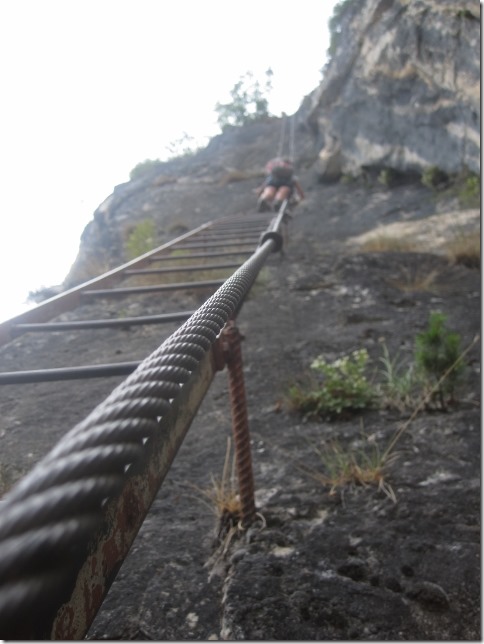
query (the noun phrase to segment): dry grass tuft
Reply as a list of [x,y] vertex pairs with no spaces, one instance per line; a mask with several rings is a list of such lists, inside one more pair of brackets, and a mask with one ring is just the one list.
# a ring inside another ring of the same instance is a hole
[[228,436],[224,464],[221,479],[216,479],[212,474],[210,487],[203,489],[196,487],[197,498],[216,515],[217,519],[215,550],[205,565],[210,570],[209,579],[218,574],[223,574],[224,567],[223,562],[233,540],[243,529],[241,525],[242,509],[235,469],[235,454],[231,456],[231,440]]
[[446,244],[445,248],[449,261],[454,264],[460,264],[472,268],[480,268],[481,255],[480,240],[480,236],[478,232],[470,232],[457,235]]
[[368,487],[375,486],[396,504],[396,496],[391,486],[386,479],[386,468],[390,465],[390,461],[397,457],[393,454],[391,458],[383,459],[374,436],[366,437],[364,445],[358,449],[350,447],[346,449],[336,440],[320,448],[315,448],[322,465],[322,471],[312,470],[307,470],[310,476],[323,485],[330,487],[330,495],[334,495],[337,491],[347,487],[356,486]]
[[436,280],[440,273],[438,270],[432,270],[428,272],[417,268],[415,270],[403,267],[401,273],[401,277],[395,278],[397,279],[388,280],[388,284],[406,293],[417,292],[431,292],[436,290]]
[[231,455],[231,440],[228,436],[225,459],[221,478],[217,479],[211,475],[211,486],[200,491],[206,505],[216,514],[218,521],[218,528],[217,533],[219,541],[234,528],[237,528],[242,515],[242,511],[237,479],[235,468],[235,454]]
[[420,250],[418,244],[414,241],[404,238],[380,234],[368,239],[368,240],[363,243],[360,250],[363,252],[417,252]]

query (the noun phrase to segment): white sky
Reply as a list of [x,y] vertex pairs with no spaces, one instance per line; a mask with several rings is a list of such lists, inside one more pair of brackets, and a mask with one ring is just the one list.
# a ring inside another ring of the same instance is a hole
[[0,322],[25,310],[29,290],[62,283],[77,255],[81,234],[97,206],[110,195],[115,185],[128,180],[130,170],[141,160],[167,157],[165,146],[187,134],[199,139],[219,134],[214,107],[217,101],[229,102],[229,92],[240,76],[251,70],[262,82],[268,66],[273,69],[273,90],[269,97],[269,110],[276,115],[295,113],[303,98],[319,84],[329,42],[327,24],[337,0],[301,0],[293,5],[276,0],[125,0],[2,0],[0,4],[0,207]]

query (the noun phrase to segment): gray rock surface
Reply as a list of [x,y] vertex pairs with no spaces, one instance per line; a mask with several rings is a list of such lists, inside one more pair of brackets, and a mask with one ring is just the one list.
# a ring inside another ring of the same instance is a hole
[[[220,478],[230,429],[227,376],[219,373],[90,631],[88,639],[152,640],[237,639],[473,640],[479,638],[480,473],[479,346],[466,357],[467,375],[455,406],[444,412],[430,409],[419,414],[402,439],[386,477],[396,496],[396,504],[375,486],[350,486],[334,493],[312,476],[322,465],[314,449],[333,439],[358,449],[370,435],[383,450],[408,415],[376,410],[335,422],[308,420],[290,411],[284,402],[288,386],[303,376],[313,358],[322,354],[330,360],[364,346],[377,367],[383,338],[391,352],[411,356],[416,332],[425,328],[429,312],[437,308],[447,314],[450,326],[460,333],[465,347],[480,329],[480,276],[478,270],[452,265],[429,245],[422,253],[363,253],[346,243],[382,224],[425,224],[429,215],[437,215],[432,192],[418,184],[388,190],[379,185],[321,186],[310,173],[301,174],[308,197],[294,212],[284,256],[274,255],[237,320],[244,337],[243,354],[258,510],[263,518],[247,530],[234,533],[222,554],[214,510],[203,502],[212,478]],[[31,467],[66,430],[78,422],[117,385],[117,378],[99,381],[3,388],[0,393],[2,470],[9,483]],[[160,330],[133,328],[124,332],[95,331],[22,336],[0,351],[2,369],[141,358],[161,344]],[[156,303],[144,296],[120,306],[131,315],[192,306],[196,301],[173,295]],[[99,317],[120,314],[107,300],[64,316]],[[253,179],[233,184],[231,194],[251,211]],[[405,290],[405,275],[436,275],[430,290]]]
[[444,173],[480,172],[480,4],[475,0],[456,1],[448,0],[346,0],[340,4],[337,45],[318,88],[303,100],[300,109],[286,120],[274,117],[239,128],[235,127],[212,139],[207,147],[192,156],[172,160],[156,167],[140,178],[118,186],[97,209],[82,235],[79,253],[65,282],[65,287],[70,287],[127,261],[125,246],[130,231],[142,220],[155,222],[157,243],[162,243],[209,220],[223,215],[230,203],[231,212],[242,212],[245,204],[234,188],[237,182],[253,179],[253,189],[261,182],[266,161],[283,150],[288,153],[289,133],[293,127],[295,138],[294,158],[299,172],[310,168],[323,181],[336,181],[343,175],[376,177],[383,170],[417,178],[429,167],[439,167]]
[[338,177],[343,173],[359,175],[364,167],[391,168],[398,171],[420,171],[424,167],[437,166],[447,172],[459,172],[466,166],[475,172],[480,172],[480,61],[476,55],[480,41],[480,4],[474,0],[459,2],[448,0],[377,0],[353,1],[342,3],[339,40],[341,44],[326,69],[323,82],[306,103],[307,119],[319,133],[323,143],[319,158],[319,172],[327,178]]
[[[478,270],[448,262],[444,243],[464,232],[479,231],[479,210],[460,212],[456,194],[436,199],[436,194],[408,176],[434,164],[454,173],[466,165],[478,171],[479,101],[479,8],[476,2],[359,0],[346,3],[341,22],[341,44],[319,89],[306,99],[295,117],[297,167],[307,198],[293,212],[284,253],[272,256],[239,315],[238,324],[245,337],[243,352],[259,520],[246,531],[230,530],[222,541],[213,508],[206,507],[204,493],[221,474],[231,428],[225,374],[218,375],[87,637],[91,639],[182,640],[201,639],[474,640],[480,635],[480,417],[479,344],[466,355],[466,376],[453,407],[423,409],[408,427],[384,476],[397,502],[373,485],[344,487],[333,492],[313,475],[322,467],[315,449],[336,439],[346,448],[361,449],[370,440],[384,450],[409,415],[392,410],[371,410],[354,417],[321,422],[292,413],[286,403],[287,387],[306,376],[311,361],[320,354],[330,361],[359,348],[366,348],[377,371],[383,340],[392,354],[411,358],[416,334],[426,328],[429,312],[440,309],[468,347],[480,330],[480,275]],[[70,286],[125,261],[126,231],[147,218],[155,223],[158,245],[209,220],[253,210],[264,163],[277,152],[282,120],[270,119],[222,134],[194,157],[172,160],[142,178],[119,186],[99,207],[84,232],[79,254],[64,286]],[[0,470],[2,486],[9,487],[113,390],[120,378],[101,380],[2,387],[0,394]],[[144,359],[177,327],[23,335],[0,350],[1,370],[10,370]],[[68,319],[145,315],[197,307],[202,303],[198,295],[172,294],[156,300],[142,295],[122,303],[97,300],[59,318]],[[360,243],[382,232],[418,242],[412,252],[366,253]],[[369,170],[391,167],[404,173],[405,180],[390,189],[374,181]],[[367,182],[322,184],[342,173],[367,174]]]

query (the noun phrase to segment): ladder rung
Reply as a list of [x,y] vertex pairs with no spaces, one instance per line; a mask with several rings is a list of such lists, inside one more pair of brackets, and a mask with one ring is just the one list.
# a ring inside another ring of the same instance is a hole
[[94,365],[80,367],[58,368],[41,370],[10,372],[0,373],[0,385],[7,384],[21,384],[45,382],[103,377],[128,375],[136,369],[140,362],[129,362],[125,363],[121,363]]
[[209,280],[207,281],[191,282],[156,285],[133,287],[128,287],[108,289],[88,290],[82,292],[83,296],[112,296],[132,294],[138,294],[154,292],[188,289],[214,287],[218,287],[224,284],[226,280]]
[[66,330],[87,329],[122,327],[127,327],[137,325],[144,325],[183,321],[189,318],[196,311],[189,311],[185,312],[180,312],[150,316],[142,316],[134,318],[125,318],[109,319],[46,323],[32,323],[18,324],[12,327],[12,332],[18,335],[27,332],[62,331]]

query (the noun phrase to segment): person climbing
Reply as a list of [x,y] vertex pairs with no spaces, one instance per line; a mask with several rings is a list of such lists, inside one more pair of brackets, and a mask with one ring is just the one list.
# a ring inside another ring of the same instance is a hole
[[264,182],[260,187],[256,189],[256,193],[259,197],[257,204],[257,208],[260,213],[272,209],[278,211],[284,200],[291,200],[296,192],[300,201],[304,198],[304,193],[298,179],[294,175],[293,163],[289,159],[277,157],[268,162],[265,168],[267,176]]

